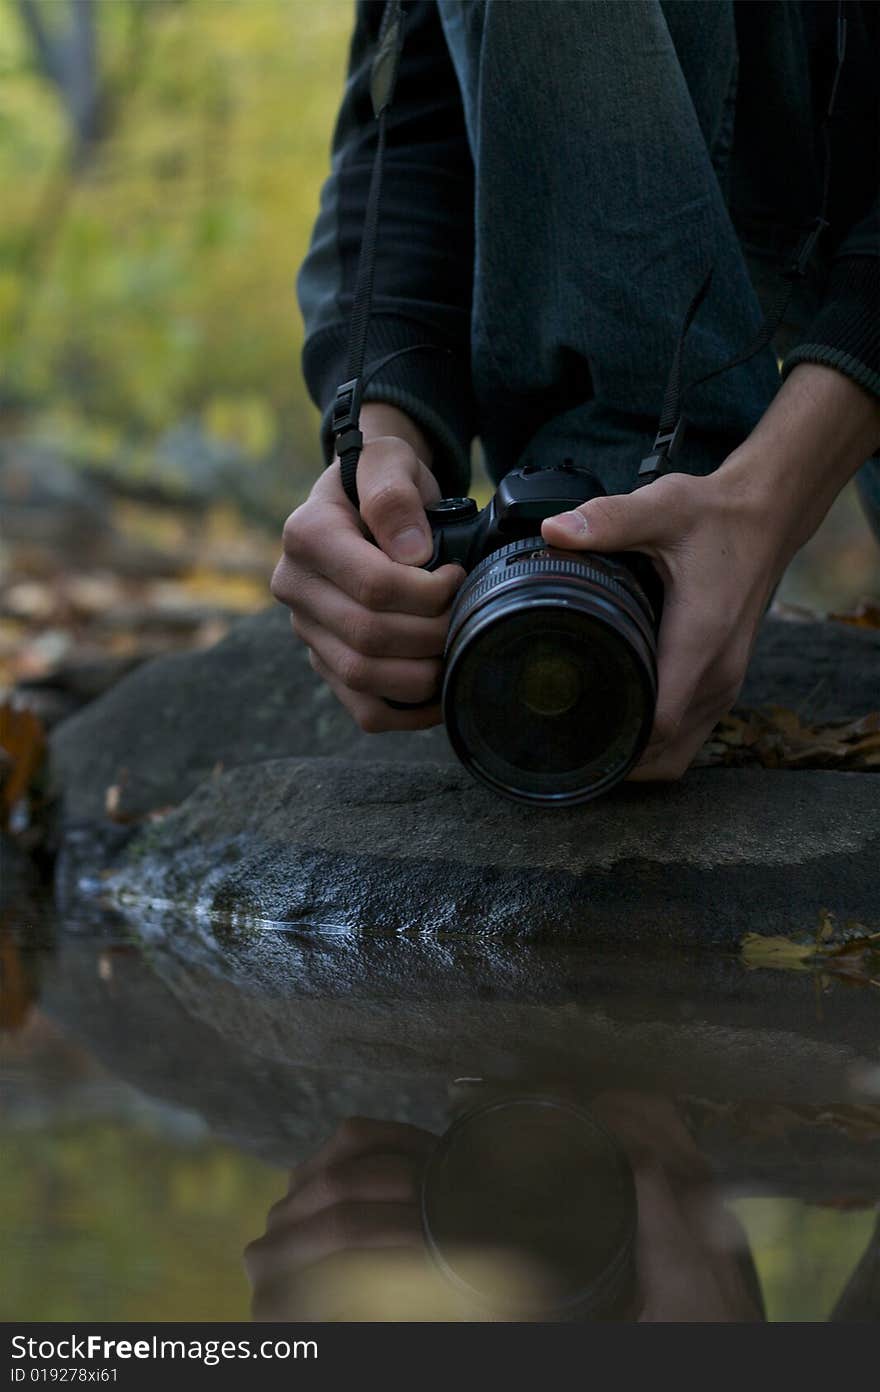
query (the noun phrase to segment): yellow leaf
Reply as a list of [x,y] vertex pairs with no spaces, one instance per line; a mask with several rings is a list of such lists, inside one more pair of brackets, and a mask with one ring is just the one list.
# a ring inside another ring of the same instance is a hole
[[792,970],[808,970],[810,959],[816,956],[819,949],[816,944],[795,942],[783,936],[768,937],[755,933],[748,933],[742,941],[741,948],[742,958],[746,966],[753,968],[768,967]]

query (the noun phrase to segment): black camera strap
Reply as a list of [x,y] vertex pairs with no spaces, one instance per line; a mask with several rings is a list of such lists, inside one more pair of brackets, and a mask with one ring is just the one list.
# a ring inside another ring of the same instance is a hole
[[395,350],[375,362],[365,372],[365,358],[372,303],[382,178],[386,141],[387,112],[391,106],[399,68],[404,36],[405,17],[400,0],[387,0],[381,21],[376,51],[371,65],[370,94],[374,116],[377,122],[377,139],[368,194],[351,317],[346,381],[338,387],[332,410],[332,431],[341,471],[341,482],[346,495],[355,508],[360,507],[355,475],[364,443],[359,423],[364,389],[371,377],[391,361],[409,352],[428,351],[453,355],[452,350],[426,342]]
[[828,100],[821,127],[823,154],[823,185],[820,211],[807,226],[791,258],[781,271],[778,285],[759,331],[746,348],[719,367],[693,380],[682,390],[681,381],[684,344],[689,329],[709,291],[713,275],[712,267],[707,271],[686,312],[676,347],[662,407],[660,422],[651,453],[641,462],[637,486],[651,482],[670,470],[680,449],[684,433],[683,404],[690,392],[706,382],[743,365],[770,345],[789,308],[796,284],[806,278],[816,245],[829,224],[827,219],[831,179],[831,126],[846,49],[847,22],[843,10],[843,0],[838,0],[836,24],[836,62]]
[[[395,358],[414,351],[453,352],[426,342],[396,350],[364,369],[372,299],[387,118],[397,80],[404,37],[405,18],[401,0],[386,0],[370,77],[370,95],[378,130],[356,278],[350,329],[347,380],[337,388],[331,419],[336,451],[340,459],[342,487],[354,507],[360,507],[355,475],[364,443],[359,421],[364,388],[370,377]],[[816,244],[827,226],[831,173],[830,128],[845,56],[847,27],[843,0],[837,0],[836,64],[821,130],[823,145],[823,186],[820,212],[807,227],[789,262],[781,271],[779,285],[759,331],[746,348],[714,370],[682,386],[682,365],[686,336],[712,285],[713,268],[708,268],[684,316],[665,391],[657,434],[650,454],[640,464],[637,486],[649,483],[671,469],[681,448],[685,423],[682,407],[689,393],[705,382],[743,365],[770,344],[789,307],[796,283],[805,279]]]

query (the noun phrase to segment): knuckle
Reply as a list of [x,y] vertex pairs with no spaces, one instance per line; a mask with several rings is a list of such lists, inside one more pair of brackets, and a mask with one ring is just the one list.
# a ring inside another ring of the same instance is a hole
[[356,600],[364,607],[370,610],[382,610],[390,603],[391,595],[391,585],[390,578],[380,571],[370,570],[361,575],[357,588]]
[[371,517],[378,521],[399,517],[401,513],[413,511],[414,496],[413,489],[400,479],[389,479],[384,481],[364,499],[363,506],[368,523]]
[[285,552],[290,555],[295,555],[302,549],[304,540],[308,533],[308,515],[305,504],[290,514],[284,525],[282,539]]
[[382,657],[387,655],[389,641],[387,625],[368,612],[358,614],[347,626],[345,638],[349,646],[362,655],[369,657]]
[[350,1196],[350,1187],[341,1168],[337,1166],[331,1166],[318,1173],[313,1182],[313,1192],[320,1208],[330,1208],[345,1202]]
[[283,558],[276,565],[272,574],[269,587],[273,597],[283,602],[288,592],[286,569]]
[[242,1260],[245,1272],[249,1277],[253,1277],[260,1269],[265,1248],[265,1242],[262,1237],[253,1241],[246,1246],[242,1255]]
[[662,486],[663,500],[666,505],[674,510],[682,510],[689,506],[693,490],[693,484],[690,477],[684,474],[670,473],[657,482]]
[[349,650],[340,660],[337,668],[337,672],[343,684],[352,691],[362,693],[369,690],[372,667],[370,660],[360,653]]

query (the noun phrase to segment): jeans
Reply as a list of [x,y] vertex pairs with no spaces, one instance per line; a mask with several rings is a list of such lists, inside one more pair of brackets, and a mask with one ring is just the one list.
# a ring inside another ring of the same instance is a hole
[[[591,467],[608,492],[629,492],[653,439],[671,361],[687,305],[710,264],[715,269],[712,289],[688,335],[684,361],[685,382],[719,367],[753,340],[778,281],[772,255],[744,248],[730,215],[728,195],[739,61],[731,0],[438,0],[444,32],[462,93],[476,180],[476,244],[471,337],[474,375],[482,384],[482,446],[489,475],[496,481],[518,462],[548,463],[569,455]],[[750,433],[779,387],[776,351],[767,347],[749,362],[696,389],[685,403],[689,427],[677,467],[692,474],[710,473]],[[800,314],[807,318],[817,293],[809,283],[803,290]],[[799,331],[797,302],[784,329],[791,337]]]

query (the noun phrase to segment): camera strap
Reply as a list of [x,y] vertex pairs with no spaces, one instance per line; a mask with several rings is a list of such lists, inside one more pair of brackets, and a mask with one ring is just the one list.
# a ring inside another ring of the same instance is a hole
[[[400,348],[372,364],[366,373],[364,367],[373,292],[376,247],[387,122],[399,70],[406,21],[401,0],[386,0],[370,75],[370,96],[377,127],[377,141],[370,181],[355,286],[350,329],[347,380],[338,387],[332,409],[331,427],[340,464],[342,488],[355,508],[360,508],[355,475],[364,443],[359,421],[364,388],[369,379],[390,361],[412,351],[453,352],[428,342]],[[807,276],[813,252],[826,227],[831,177],[830,123],[833,116],[846,49],[847,22],[844,13],[844,0],[837,0],[836,39],[836,64],[821,129],[823,148],[823,185],[820,211],[806,228],[788,263],[780,273],[780,283],[758,333],[746,348],[714,370],[682,386],[682,365],[686,336],[712,285],[713,267],[708,268],[684,315],[664,396],[657,433],[650,454],[640,463],[637,486],[646,485],[670,470],[680,451],[686,425],[682,407],[690,392],[710,380],[746,363],[770,344],[789,307],[796,284]]]
[[387,114],[393,98],[403,45],[405,21],[401,0],[387,0],[380,24],[377,46],[370,72],[370,96],[377,127],[377,142],[373,162],[356,277],[350,326],[347,379],[337,390],[332,410],[331,425],[336,452],[340,460],[341,482],[346,495],[355,508],[359,508],[356,474],[363,445],[363,436],[359,424],[364,388],[373,375],[394,359],[414,351],[438,352],[454,356],[452,350],[426,342],[395,350],[370,365],[368,372],[364,365],[372,303],[376,247],[386,135]]
[[831,179],[831,147],[830,124],[833,117],[846,50],[847,21],[843,12],[843,0],[838,0],[836,23],[836,63],[829,96],[821,127],[823,154],[823,179],[820,211],[807,226],[789,261],[781,270],[779,283],[758,333],[745,349],[717,368],[692,381],[682,390],[681,379],[684,344],[689,329],[709,291],[713,275],[712,267],[707,271],[686,312],[677,343],[664,397],[657,434],[650,454],[641,462],[637,486],[649,483],[670,470],[681,447],[685,425],[683,406],[688,394],[702,384],[742,365],[769,346],[789,308],[796,284],[806,278],[816,245],[829,224],[827,219]]

